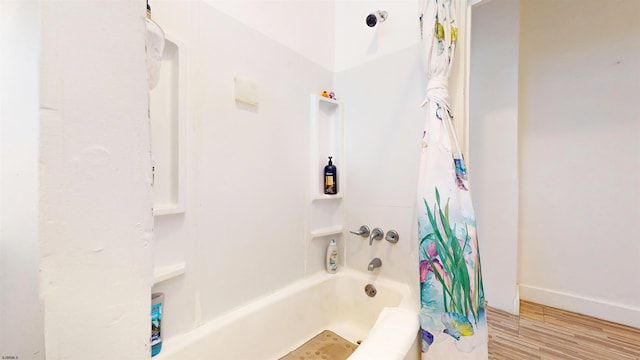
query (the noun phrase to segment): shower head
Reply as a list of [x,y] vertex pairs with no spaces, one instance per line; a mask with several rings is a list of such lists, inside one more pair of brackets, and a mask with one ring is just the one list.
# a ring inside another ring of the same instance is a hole
[[367,26],[372,27],[373,27],[379,22],[383,22],[387,19],[388,15],[389,14],[385,11],[381,11],[379,10],[375,12],[370,14],[366,17],[366,22]]

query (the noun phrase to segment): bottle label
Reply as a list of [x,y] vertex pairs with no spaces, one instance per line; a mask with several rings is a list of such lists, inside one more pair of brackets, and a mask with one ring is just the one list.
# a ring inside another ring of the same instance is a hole
[[325,177],[325,194],[335,194],[336,192],[334,177],[332,174],[327,174]]
[[162,310],[162,303],[157,303],[152,306],[151,313],[151,320],[152,324],[151,331],[151,346],[158,344],[162,341],[161,336],[161,332]]
[[338,255],[337,251],[332,251],[329,258],[329,264],[332,271],[338,270],[337,269],[337,259]]

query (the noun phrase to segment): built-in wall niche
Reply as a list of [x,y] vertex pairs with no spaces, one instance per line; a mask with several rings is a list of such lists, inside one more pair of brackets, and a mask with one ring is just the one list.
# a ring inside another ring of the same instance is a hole
[[315,201],[313,202],[309,212],[310,234],[311,238],[317,238],[329,235],[339,234],[343,232],[343,219],[342,202],[337,199],[334,201]]
[[152,155],[154,171],[153,188],[154,203],[153,208],[154,215],[162,215],[180,213],[185,212],[185,161],[186,135],[185,131],[186,115],[186,55],[184,46],[178,41],[167,34],[161,65],[158,85],[150,91],[150,110]]
[[[309,237],[314,243],[310,245],[311,257],[319,261],[324,259],[326,247],[331,238],[338,240],[341,248],[340,252],[344,252],[344,245],[340,240],[344,231],[344,203],[346,170],[344,159],[343,113],[342,102],[316,95],[311,95],[310,112],[310,200],[308,208],[307,226]],[[333,195],[324,194],[324,168],[328,163],[329,155],[333,158],[332,162],[336,166],[338,190],[337,194]]]
[[[310,184],[311,198],[314,200],[343,198],[345,186],[345,177],[342,110],[342,102],[316,95],[311,95],[311,110],[310,159],[311,169]],[[335,195],[324,195],[324,168],[327,164],[329,155],[333,157],[332,162],[336,166],[337,172],[338,193]]]

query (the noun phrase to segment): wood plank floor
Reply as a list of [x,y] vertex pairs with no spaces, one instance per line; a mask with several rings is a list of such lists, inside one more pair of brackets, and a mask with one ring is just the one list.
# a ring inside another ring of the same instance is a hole
[[518,360],[522,359],[559,360],[640,360],[640,329],[625,326],[554,308],[528,302],[522,301],[520,305],[520,317],[497,310],[488,308],[487,313],[487,319],[489,327],[489,360]]

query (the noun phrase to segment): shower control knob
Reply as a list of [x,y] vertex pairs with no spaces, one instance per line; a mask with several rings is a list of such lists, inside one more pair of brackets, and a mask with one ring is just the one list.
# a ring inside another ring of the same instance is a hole
[[359,229],[358,231],[350,231],[350,233],[364,237],[368,237],[370,233],[370,230],[368,226],[366,225],[362,225]]
[[399,240],[399,235],[397,231],[393,230],[389,230],[386,235],[385,239],[389,242],[393,244],[397,243]]

